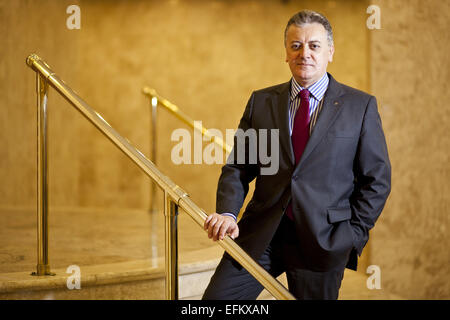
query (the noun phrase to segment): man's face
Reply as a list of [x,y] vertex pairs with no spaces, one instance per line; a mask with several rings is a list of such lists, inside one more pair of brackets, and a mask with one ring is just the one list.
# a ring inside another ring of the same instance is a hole
[[308,87],[320,79],[326,71],[328,63],[332,61],[334,51],[334,47],[329,45],[327,38],[327,33],[324,27],[318,23],[305,24],[301,27],[294,24],[290,25],[287,31],[286,38],[286,58],[293,76],[298,83],[303,87]]

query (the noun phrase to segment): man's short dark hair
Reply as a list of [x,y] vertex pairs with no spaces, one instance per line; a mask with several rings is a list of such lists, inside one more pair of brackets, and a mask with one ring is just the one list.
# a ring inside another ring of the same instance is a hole
[[325,29],[327,33],[327,39],[331,47],[333,44],[333,36],[332,29],[331,25],[328,20],[325,16],[317,12],[310,10],[304,10],[297,13],[293,16],[289,20],[285,29],[284,36],[284,41],[286,46],[287,32],[288,28],[293,24],[299,27],[301,27],[306,24],[313,23],[318,23],[322,25]]

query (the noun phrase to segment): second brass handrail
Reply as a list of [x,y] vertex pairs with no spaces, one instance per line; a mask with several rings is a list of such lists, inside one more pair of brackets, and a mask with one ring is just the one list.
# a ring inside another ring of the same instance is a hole
[[[102,116],[93,109],[54,73],[51,69],[39,56],[32,54],[26,58],[27,65],[36,72],[38,93],[38,108],[46,107],[47,97],[47,86],[51,85],[58,92],[86,118],[95,126],[115,145],[137,165],[153,180],[163,189],[165,201],[166,231],[166,298],[173,299],[178,299],[178,270],[176,246],[176,217],[179,206],[202,228],[207,214],[190,199],[187,193],[166,176],[160,172],[158,168],[127,140],[108,124]],[[218,241],[219,245],[254,276],[275,298],[290,300],[295,299],[289,291],[254,260],[227,235],[223,240]],[[48,210],[43,211],[38,207],[38,218],[45,222],[42,226],[38,220],[38,269],[37,275],[45,275],[51,273],[48,261]],[[46,176],[47,172],[41,172],[38,166],[38,181],[42,181],[42,175]],[[38,188],[43,188],[45,195],[48,182],[46,179]],[[38,163],[41,163],[39,159],[42,155],[42,150],[38,154]],[[40,137],[41,133],[38,133],[38,145],[40,145]],[[40,270],[39,266],[44,266],[44,270]],[[38,199],[38,206],[43,202]],[[46,112],[39,108],[38,112]],[[38,124],[38,130],[43,129]]]
[[147,96],[151,99],[152,105],[157,104],[162,106],[182,121],[191,127],[195,130],[199,131],[201,134],[209,139],[209,141],[213,142],[220,146],[226,153],[226,154],[230,154],[232,150],[232,146],[224,142],[221,137],[212,135],[206,127],[200,126],[177,106],[158,94],[155,89],[148,87],[144,87],[142,90],[143,94]]

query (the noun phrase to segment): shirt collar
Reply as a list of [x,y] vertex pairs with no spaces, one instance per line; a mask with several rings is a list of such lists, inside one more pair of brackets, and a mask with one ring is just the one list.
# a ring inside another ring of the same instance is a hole
[[[329,78],[327,73],[325,73],[320,79],[308,88],[310,95],[319,101],[322,99],[327,89],[329,81]],[[290,97],[291,101],[295,99],[300,91],[304,89],[292,76],[291,83],[291,95]]]

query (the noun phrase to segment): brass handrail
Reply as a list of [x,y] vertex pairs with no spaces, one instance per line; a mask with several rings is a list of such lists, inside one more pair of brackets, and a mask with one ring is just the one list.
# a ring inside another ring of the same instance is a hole
[[[166,176],[160,172],[158,168],[127,140],[123,137],[113,128],[93,109],[59,78],[41,58],[35,54],[31,54],[26,60],[27,65],[36,72],[38,96],[38,114],[46,113],[47,90],[49,84],[57,91],[85,117],[95,126],[115,145],[164,190],[164,210],[166,226],[166,299],[178,299],[177,220],[178,207],[182,208],[201,228],[208,215],[189,198],[188,194]],[[219,245],[254,276],[275,298],[289,300],[295,299],[289,291],[256,262],[227,235],[223,240],[218,241]],[[44,202],[45,211],[38,207],[38,266],[36,275],[50,275],[50,269],[48,257],[48,212],[47,201],[38,199],[38,206]],[[42,177],[47,177],[48,165],[40,160],[47,153],[46,132],[46,126],[38,125],[38,141],[38,195],[44,194],[44,199],[47,195],[48,180],[43,181]],[[48,117],[44,116],[45,124]],[[42,135],[46,139],[41,139]]]
[[[205,137],[209,138],[209,141],[213,142],[219,145],[226,153],[226,154],[230,154],[232,150],[232,146],[224,142],[222,138],[211,134],[208,129],[195,123],[195,121],[182,111],[181,111],[179,107],[158,94],[155,89],[148,87],[144,87],[142,90],[143,94],[147,96],[151,99],[152,104],[158,104],[162,106],[182,121],[191,127],[195,130],[199,131]],[[156,101],[152,100],[156,99]]]

